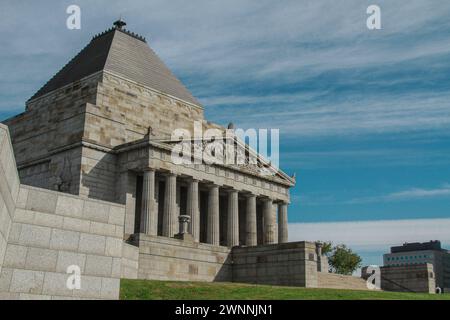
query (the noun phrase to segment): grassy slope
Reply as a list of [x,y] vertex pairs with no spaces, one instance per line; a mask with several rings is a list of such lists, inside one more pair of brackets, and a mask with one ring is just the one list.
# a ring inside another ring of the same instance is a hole
[[181,300],[185,299],[200,300],[210,299],[223,300],[245,299],[254,300],[286,300],[290,299],[299,300],[358,300],[365,299],[373,300],[377,299],[404,300],[450,300],[450,294],[440,295],[388,292],[360,291],[328,289],[320,289],[270,286],[260,285],[251,285],[232,283],[177,282],[137,280],[126,280],[122,279],[120,298],[123,300],[150,300],[154,299],[175,300]]

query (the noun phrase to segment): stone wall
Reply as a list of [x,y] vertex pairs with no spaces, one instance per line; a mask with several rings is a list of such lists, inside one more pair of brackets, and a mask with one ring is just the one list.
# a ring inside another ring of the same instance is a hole
[[311,287],[317,287],[317,262],[316,247],[315,243],[305,242],[293,242],[290,243],[267,245],[252,247],[235,247],[232,252],[233,268],[233,274],[232,281],[236,282],[262,284],[294,286]]
[[52,189],[56,178],[64,175],[66,180],[71,180],[72,184],[69,191],[77,195],[79,182],[79,170],[81,159],[81,149],[74,153],[69,151],[81,142],[84,130],[86,103],[95,103],[96,99],[97,84],[102,74],[95,74],[84,79],[50,93],[27,103],[26,111],[3,122],[9,126],[16,158],[22,183],[34,186]]
[[[0,299],[115,299],[119,298],[120,280],[122,273],[122,260],[129,269],[136,268],[136,264],[133,265],[132,249],[126,248],[123,242],[125,211],[124,206],[90,199],[83,199],[79,197],[20,184],[7,127],[0,125],[0,295]],[[73,290],[67,289],[66,282],[71,274],[67,273],[68,267],[73,265],[79,266],[81,273],[81,289]]]
[[121,144],[138,140],[144,137],[151,125],[155,136],[170,136],[174,129],[181,128],[192,130],[194,121],[204,122],[203,107],[193,105],[157,92],[104,71],[102,81],[98,86],[96,106],[88,106],[86,120],[86,128],[85,137],[98,142],[103,146],[113,147]]
[[136,246],[127,243],[123,243],[122,252],[121,278],[128,279],[138,279],[139,262],[139,248]]
[[[43,299],[89,298],[94,299],[117,299],[119,295],[122,257],[124,206],[92,200],[85,200],[78,197],[22,185],[19,193],[16,210],[9,238],[2,271],[0,277],[0,294],[3,298],[18,299],[36,298]],[[72,265],[80,266],[81,272],[81,290],[69,290],[66,285],[68,277],[67,268]]]
[[140,234],[136,240],[139,244],[139,279],[166,280],[195,281],[231,281],[232,277],[231,270],[230,248],[222,247],[168,238],[144,235]]
[[388,266],[381,267],[381,289],[388,291],[413,292],[435,293],[436,283],[435,274],[433,270],[433,264],[428,264],[401,266]]
[[9,136],[8,128],[0,123],[0,271],[2,270],[7,244],[8,237],[10,232],[11,226],[15,211],[15,202],[16,202],[19,190],[19,179],[15,165],[15,161],[12,147]]
[[[366,281],[361,278],[334,274],[318,271],[319,265],[316,252],[316,244],[309,242],[298,242],[248,247],[235,247],[231,249],[179,240],[140,234],[134,240],[139,247],[126,244],[127,253],[123,255],[123,277],[133,279],[193,281],[220,281],[259,284],[343,289],[362,290],[367,290]],[[139,256],[139,262],[136,261],[137,251]],[[135,268],[138,267],[137,278]]]
[[368,290],[367,285],[365,280],[359,277],[350,276],[331,273],[323,272],[318,272],[318,287],[321,288],[342,289],[357,290]]
[[79,191],[80,196],[88,198],[114,202],[118,202],[118,198],[116,194],[116,180],[117,176],[116,171],[116,166],[117,156],[113,154],[90,148],[82,147],[81,168],[81,175]]

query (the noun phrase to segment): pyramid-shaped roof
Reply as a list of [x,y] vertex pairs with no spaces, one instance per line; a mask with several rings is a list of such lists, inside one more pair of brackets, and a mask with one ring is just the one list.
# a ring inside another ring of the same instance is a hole
[[200,105],[200,104],[187,89],[168,68],[148,45],[144,38],[121,28],[117,26],[94,37],[89,44],[68,63],[35,94],[30,100],[37,98],[48,93],[99,71],[105,70],[151,88],[193,104]]

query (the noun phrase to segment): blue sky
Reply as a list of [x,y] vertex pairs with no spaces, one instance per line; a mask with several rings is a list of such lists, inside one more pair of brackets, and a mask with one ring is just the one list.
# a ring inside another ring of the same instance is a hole
[[[450,217],[450,1],[401,0],[293,1],[180,1],[60,1],[20,2],[2,1],[0,37],[0,120],[22,111],[26,100],[89,41],[92,35],[107,29],[120,14],[128,23],[128,28],[146,37],[150,45],[204,105],[206,118],[226,126],[231,121],[241,128],[279,128],[281,135],[280,165],[287,174],[296,173],[298,184],[292,191],[292,203],[289,209],[291,239],[300,240],[320,234],[321,240],[334,239],[360,249],[366,263],[381,263],[380,256],[391,245],[406,241],[440,239],[450,247],[450,236],[437,230]],[[366,221],[372,233],[381,240],[369,247],[361,243],[362,234],[340,241],[328,226],[334,223],[346,231],[355,221]],[[66,8],[71,4],[80,5],[82,12],[82,30],[68,30],[65,26]],[[382,14],[382,30],[369,31],[366,27],[366,8],[371,4],[379,4]],[[392,225],[412,231],[402,239],[393,237]]]

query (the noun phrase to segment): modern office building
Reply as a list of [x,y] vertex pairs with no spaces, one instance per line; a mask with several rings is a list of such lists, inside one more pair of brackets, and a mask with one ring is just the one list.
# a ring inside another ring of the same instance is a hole
[[448,250],[442,248],[440,241],[430,241],[423,243],[406,243],[401,246],[397,246],[391,247],[390,253],[384,254],[383,258],[385,267],[404,267],[422,265],[429,263],[429,264],[433,265],[434,274],[436,281],[436,286],[442,288],[449,288],[445,291],[450,291],[450,253]]

